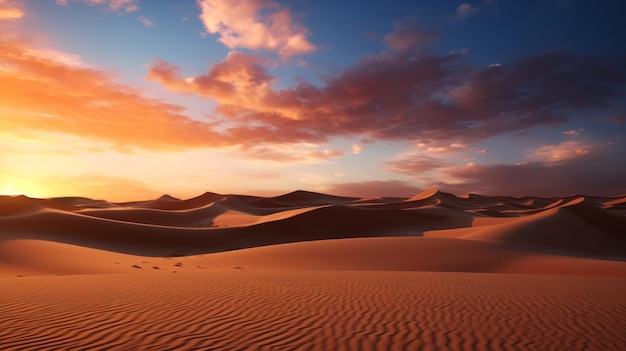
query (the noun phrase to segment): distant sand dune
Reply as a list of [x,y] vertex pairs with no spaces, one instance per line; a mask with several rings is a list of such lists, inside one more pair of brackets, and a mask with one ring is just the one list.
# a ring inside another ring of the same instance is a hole
[[575,195],[559,198],[455,195],[432,189],[408,198],[354,198],[298,191],[274,197],[206,193],[187,200],[166,195],[154,200],[115,203],[78,197],[46,199],[0,196],[0,343],[2,350],[152,350],[159,349],[274,350],[626,350],[626,300],[626,198]]

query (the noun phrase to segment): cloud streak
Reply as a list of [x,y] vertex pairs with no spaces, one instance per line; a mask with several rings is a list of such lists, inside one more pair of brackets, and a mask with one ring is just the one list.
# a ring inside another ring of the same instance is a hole
[[[138,11],[139,7],[136,0],[75,0],[73,1],[86,3],[93,6],[103,5],[107,6],[111,11],[118,12],[125,12],[129,13]],[[56,0],[56,3],[62,6],[67,6],[69,1],[67,0]]]

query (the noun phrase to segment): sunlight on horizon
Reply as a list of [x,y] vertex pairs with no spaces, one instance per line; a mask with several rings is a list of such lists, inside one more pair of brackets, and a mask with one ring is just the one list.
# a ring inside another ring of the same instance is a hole
[[32,185],[22,184],[17,185],[13,183],[6,183],[0,186],[0,195],[13,196],[24,195],[30,197],[41,198],[45,197],[43,193]]

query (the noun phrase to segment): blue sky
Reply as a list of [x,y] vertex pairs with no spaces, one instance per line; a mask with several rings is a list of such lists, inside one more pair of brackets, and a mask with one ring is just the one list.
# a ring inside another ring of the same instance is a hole
[[35,1],[3,0],[0,4],[0,23],[2,47],[0,84],[9,92],[0,101],[1,150],[0,163],[0,193],[39,196],[79,195],[120,199],[155,196],[164,192],[184,198],[204,192],[277,194],[298,189],[362,196],[408,196],[433,186],[449,192],[549,196],[576,193],[625,194],[626,76],[626,24],[622,19],[626,4],[618,1],[372,1],[244,1],[204,0],[192,1],[81,0]]

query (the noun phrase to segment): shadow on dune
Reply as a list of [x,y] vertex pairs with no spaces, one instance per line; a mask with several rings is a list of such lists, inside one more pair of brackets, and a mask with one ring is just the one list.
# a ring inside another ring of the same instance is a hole
[[[408,199],[394,198],[362,199],[336,196],[300,191],[269,198],[240,195],[223,195],[208,193],[185,201],[165,195],[155,200],[121,203],[80,198],[33,199],[26,197],[0,197],[0,240],[21,239],[34,239],[52,241],[130,254],[152,256],[185,255],[211,253],[279,244],[343,238],[420,236],[426,231],[460,228],[469,230],[461,239],[495,243],[533,251],[621,260],[626,258],[626,216],[609,208],[624,202],[619,198],[582,197],[554,198],[536,198],[490,197],[471,194],[458,196],[431,189]],[[473,219],[488,217],[514,217],[511,221],[472,228]],[[219,217],[223,221],[244,216],[246,220],[217,228],[215,222]]]

